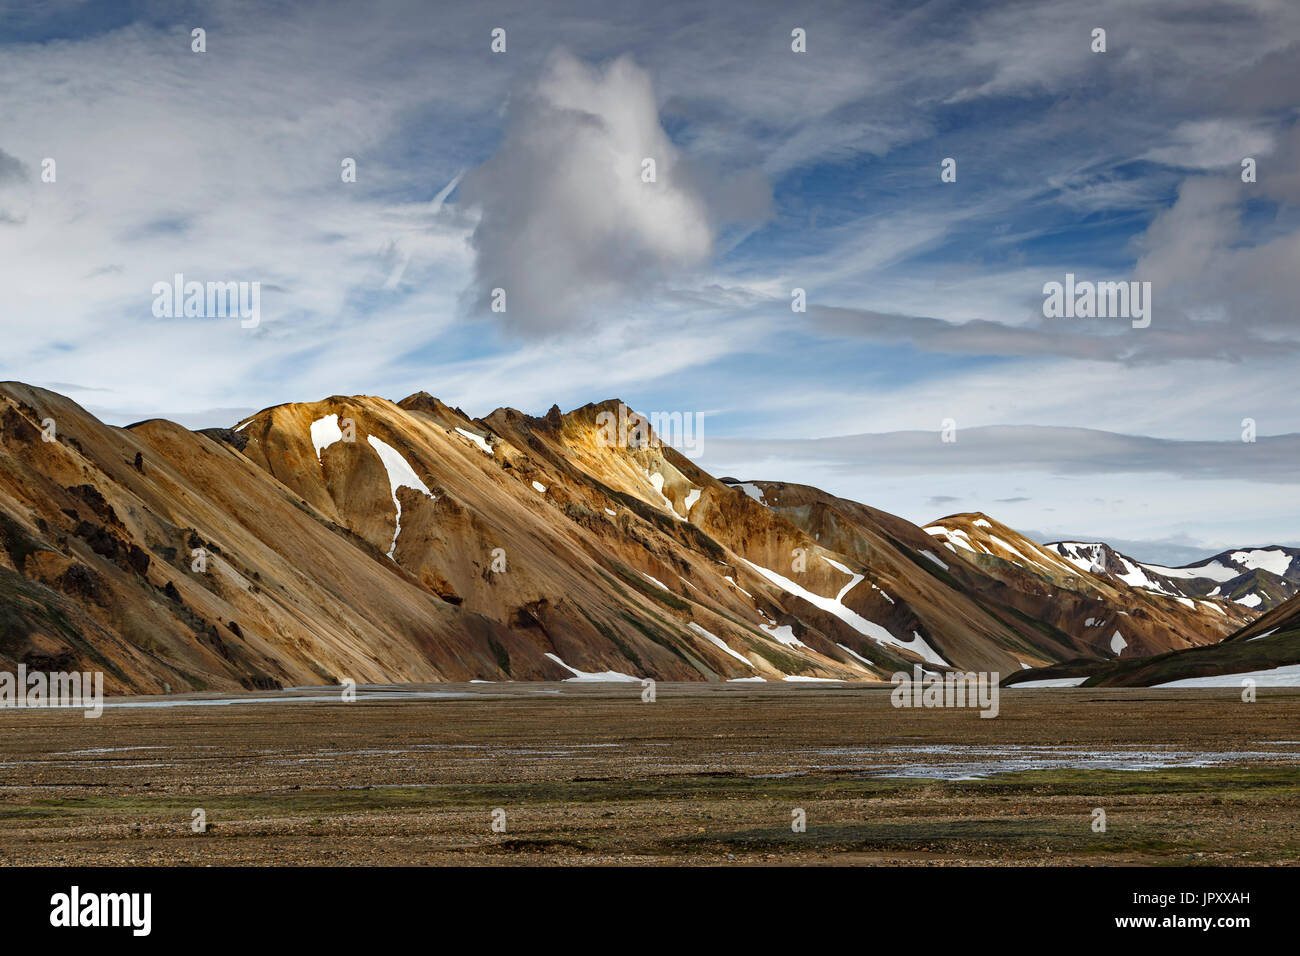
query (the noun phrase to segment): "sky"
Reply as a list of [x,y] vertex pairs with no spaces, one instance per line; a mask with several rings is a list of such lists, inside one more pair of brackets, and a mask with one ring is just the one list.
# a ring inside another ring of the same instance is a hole
[[[193,427],[228,425],[267,405],[364,392],[397,400],[422,389],[479,417],[502,405],[537,414],[617,397],[641,412],[679,412],[700,424],[697,462],[716,475],[809,483],[920,522],[977,509],[1040,539],[1104,540],[1143,560],[1180,564],[1231,547],[1300,543],[1300,388],[1300,5],[1292,0],[888,3],[628,2],[12,3],[0,0],[0,377],[58,390],[114,425],[163,416]],[[1139,283],[1150,290],[1149,320],[1046,316],[1045,285],[1077,281]],[[259,283],[260,309],[254,328],[236,317],[157,315],[155,284],[186,281]]]

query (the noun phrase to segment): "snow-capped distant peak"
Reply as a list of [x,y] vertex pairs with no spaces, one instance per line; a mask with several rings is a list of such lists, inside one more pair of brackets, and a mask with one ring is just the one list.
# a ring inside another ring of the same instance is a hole
[[[1225,597],[1244,607],[1265,610],[1295,593],[1300,585],[1300,549],[1276,547],[1251,548],[1225,552],[1197,563],[1176,567],[1136,561],[1100,542],[1061,541],[1046,545],[1047,549],[1061,556],[1081,570],[1145,590],[1173,597],[1188,606],[1196,607],[1195,598]],[[1258,571],[1275,576],[1282,581],[1260,581],[1246,576]],[[1222,606],[1210,604],[1210,610],[1223,614]]]

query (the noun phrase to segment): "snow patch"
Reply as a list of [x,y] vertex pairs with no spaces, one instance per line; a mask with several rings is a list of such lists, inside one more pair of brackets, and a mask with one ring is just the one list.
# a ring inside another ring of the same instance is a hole
[[836,645],[869,668],[875,668],[876,665],[846,645],[837,643]]
[[737,583],[732,576],[726,576],[725,579],[727,581],[748,597],[752,599],[753,595],[739,585]]
[[455,431],[474,442],[483,452],[489,455],[494,455],[494,450],[482,436],[468,430],[456,426]]
[[1205,578],[1221,584],[1243,573],[1238,569],[1229,567],[1218,561],[1211,561],[1198,566],[1182,568],[1172,568],[1151,564],[1142,565],[1147,569],[1163,576],[1176,579],[1184,579]]
[[782,680],[786,682],[827,682],[842,683],[843,681],[839,679],[835,679],[798,675],[787,675],[782,677]]
[[851,580],[837,593],[835,601],[841,604],[844,598],[860,581],[864,579],[864,575],[853,572],[845,566],[823,556],[823,560],[834,568],[842,573],[850,575]]
[[640,679],[623,673],[611,671],[601,672],[584,672],[570,666],[552,652],[544,655],[576,676],[565,679],[565,682],[640,682]]
[[746,658],[732,649],[723,641],[715,635],[694,622],[690,622],[687,627],[698,633],[721,650],[745,664],[753,669],[754,665]]
[[1028,688],[1066,688],[1079,686],[1088,678],[1084,677],[1048,679],[1019,682],[1012,685],[1012,689]]
[[786,646],[793,647],[802,647],[807,649],[807,645],[803,644],[794,634],[791,626],[787,625],[780,626],[772,625],[760,625],[761,629],[770,635],[776,640]]
[[962,529],[948,529],[941,525],[928,527],[922,529],[932,536],[943,536],[947,539],[945,543],[953,544],[966,550],[978,553],[977,549],[972,544],[966,532]]
[[1243,565],[1249,569],[1262,569],[1279,576],[1283,577],[1295,558],[1282,550],[1260,549],[1254,550],[1233,552],[1230,556],[1231,560]]
[[1257,686],[1276,687],[1300,687],[1300,664],[1292,664],[1265,670],[1182,679],[1152,686],[1169,687],[1239,687],[1244,679],[1254,680]]
[[1014,547],[1007,542],[994,535],[989,535],[990,539],[993,543],[1016,557],[1024,564],[1033,564],[1041,566],[1040,562],[1033,561],[1022,554]]
[[324,450],[333,444],[344,439],[338,424],[338,414],[331,414],[313,422],[310,427],[310,433],[312,442],[319,461]]
[[398,488],[407,487],[420,492],[432,499],[433,495],[416,474],[404,457],[393,447],[373,436],[368,436],[367,441],[379,456],[385,468],[389,481],[391,497],[396,510],[396,529],[387,555],[392,559],[401,529],[401,505],[397,494]]
[[[790,594],[797,596],[839,618],[860,633],[880,643],[911,651],[927,662],[944,665],[948,663],[923,640],[919,638],[913,642],[904,642],[879,625],[864,618],[841,603],[839,597],[832,599],[816,594],[775,572],[741,558],[755,571]],[[838,593],[842,596],[858,583],[862,576],[854,575],[852,580]]]

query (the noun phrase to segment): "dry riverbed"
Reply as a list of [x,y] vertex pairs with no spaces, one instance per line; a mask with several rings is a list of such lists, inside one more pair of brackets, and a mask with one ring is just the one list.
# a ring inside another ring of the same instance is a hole
[[[176,707],[177,698],[117,701],[93,721],[73,710],[0,710],[0,864],[719,864],[854,863],[899,864],[1278,864],[1300,860],[1300,692],[1261,689],[1258,701],[1243,704],[1235,690],[1005,690],[997,719],[981,719],[975,710],[901,710],[891,707],[888,688],[805,684],[659,684],[655,703],[642,703],[639,684],[445,684],[376,689],[344,704],[334,688],[248,695],[253,701]],[[206,833],[191,830],[196,808],[206,816]],[[1096,808],[1106,811],[1105,833],[1092,828]],[[798,809],[806,816],[806,832],[791,829]],[[505,833],[492,830],[497,809],[504,811]]]

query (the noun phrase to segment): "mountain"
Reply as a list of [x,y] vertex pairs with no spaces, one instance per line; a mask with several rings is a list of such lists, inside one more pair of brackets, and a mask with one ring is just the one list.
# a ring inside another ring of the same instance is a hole
[[1273,546],[1226,551],[1197,563],[1173,568],[1139,562],[1101,543],[1054,542],[1045,546],[1084,571],[1118,580],[1130,586],[1185,598],[1222,598],[1259,612],[1271,610],[1300,592],[1300,548]]
[[1239,686],[1243,678],[1250,677],[1260,685],[1300,686],[1300,599],[1299,595],[1288,600],[1217,643],[1136,660],[1106,662],[1077,660],[1011,675],[1002,682],[1010,686],[1040,681],[1067,682],[1076,686]]
[[109,427],[65,397],[20,383],[0,384],[0,666],[104,670],[110,692],[225,690],[339,682],[598,679],[718,680],[877,679],[914,666],[1010,671],[1069,660],[1115,656],[1112,627],[1124,633],[1122,654],[1158,652],[1217,640],[1250,617],[1246,608],[1210,600],[1191,603],[1083,575],[1057,556],[1054,566],[1012,530],[987,522],[1024,560],[961,548],[897,517],[802,486],[757,482],[737,487],[712,477],[671,448],[609,428],[629,415],[617,400],[537,417],[506,408],[476,420],[422,392],[397,403],[365,395],[275,406],[227,428],[194,432],[161,419]]
[[1085,573],[1063,557],[982,513],[963,513],[940,518],[923,529],[933,540],[998,582],[1005,600],[1007,590],[1019,594],[1020,606],[1035,619],[1077,636],[1094,658],[1145,656],[1208,642],[1250,620],[1254,615],[1230,603],[1213,599],[1195,601],[1152,592],[1123,581]]

